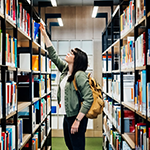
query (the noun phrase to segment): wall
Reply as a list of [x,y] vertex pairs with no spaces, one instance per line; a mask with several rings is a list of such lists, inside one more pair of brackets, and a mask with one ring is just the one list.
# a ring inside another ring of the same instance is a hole
[[[94,77],[101,85],[101,73],[102,63],[101,58],[102,48],[101,44],[102,44],[101,36],[103,31],[105,27],[105,19],[95,18],[91,18],[93,7],[94,6],[76,6],[78,7],[72,6],[65,6],[67,7],[61,6],[63,7],[58,7],[54,8],[50,7],[44,8],[41,9],[41,15],[44,21],[45,21],[45,13],[61,13],[61,15],[63,22],[64,26],[62,27],[52,27],[52,40],[93,40],[94,47],[93,49],[94,59],[93,65],[94,63]],[[98,136],[102,136],[102,117],[101,115],[96,119],[94,121],[94,128],[93,130],[89,130],[86,134],[86,136],[96,137]],[[108,12],[108,21],[110,17],[110,8],[108,7],[100,7],[98,12]],[[63,136],[62,131],[53,131],[52,134],[54,136]],[[48,22],[57,22],[57,20],[55,19],[48,19]]]

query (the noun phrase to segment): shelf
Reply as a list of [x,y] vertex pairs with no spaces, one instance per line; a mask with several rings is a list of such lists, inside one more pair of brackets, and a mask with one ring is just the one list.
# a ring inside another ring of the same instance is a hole
[[101,73],[113,73],[110,71],[104,71]]
[[30,38],[27,33],[23,32],[19,27],[18,29],[18,39],[19,41],[24,40],[31,40],[31,36]]
[[124,39],[128,37],[126,36],[134,36],[134,27],[133,27],[126,32],[126,33],[121,36],[121,39]]
[[13,112],[6,116],[6,119],[8,119],[16,114],[16,111]]
[[120,73],[120,70],[112,70],[112,73]]
[[23,134],[23,140],[22,145],[20,149],[21,150],[31,137],[31,134]]
[[148,12],[147,17],[150,17],[150,12]]
[[146,116],[141,113],[140,111],[136,111],[136,115],[137,114],[143,118],[146,119]]
[[148,118],[149,123],[150,122],[150,118]]
[[39,97],[35,97],[35,99],[34,97],[32,102],[34,103],[38,101],[39,100],[41,99]]
[[130,68],[128,69],[122,69],[121,72],[134,72],[134,68]]
[[141,17],[143,18],[137,22],[139,23],[136,23],[135,27],[136,27],[143,22],[146,21],[146,16],[143,16],[145,17]]
[[41,53],[44,54],[49,52],[44,48],[41,47]]
[[32,104],[30,103],[32,102],[18,102],[18,112],[22,110]]
[[125,133],[123,134],[122,135],[123,139],[125,140],[132,149],[135,149],[135,145],[134,140],[135,142],[134,135],[136,133]]
[[42,148],[46,140],[46,137],[44,137],[43,141],[41,143],[41,148]]
[[[16,26],[13,21],[8,18],[8,16],[6,16],[6,22],[13,27],[16,28]],[[7,28],[6,29],[7,31]]]
[[13,67],[8,66],[8,70],[11,71],[16,71],[16,69],[17,68]]
[[120,9],[120,5],[118,5],[114,11],[112,15],[113,18],[119,10]]
[[39,48],[41,46],[35,41],[33,41],[32,44],[32,48]]
[[47,133],[47,137],[48,136],[51,130],[51,129],[50,127]]
[[50,150],[51,148],[51,146],[49,146],[48,145],[47,150]]
[[41,71],[36,71],[32,70],[34,74],[39,74],[40,72]]
[[136,70],[145,70],[146,68],[146,66],[141,66],[143,67],[136,67]]
[[45,72],[41,72],[41,74],[49,74],[51,73]]
[[3,18],[4,18],[4,16],[0,11],[0,17]]
[[135,107],[134,102],[122,102],[122,106],[123,105],[127,108],[134,112],[135,112]]
[[38,128],[39,128],[40,124],[36,124],[36,128],[35,126],[33,133],[33,135]]
[[19,68],[18,67],[18,72],[28,72],[28,73],[32,71],[30,70],[26,70]]

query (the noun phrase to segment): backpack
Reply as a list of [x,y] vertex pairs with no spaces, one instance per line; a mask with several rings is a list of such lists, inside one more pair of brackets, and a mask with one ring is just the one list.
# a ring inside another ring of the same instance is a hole
[[[102,94],[102,91],[100,85],[94,80],[96,79],[94,79],[89,75],[91,75],[89,72],[88,77],[89,82],[93,95],[93,99],[94,99],[90,109],[86,115],[87,118],[93,119],[97,118],[97,116],[103,112],[104,102]],[[75,79],[75,75],[74,77],[73,84],[78,96],[81,95],[78,93],[80,93],[77,88],[76,82]],[[81,103],[82,105],[82,102]]]

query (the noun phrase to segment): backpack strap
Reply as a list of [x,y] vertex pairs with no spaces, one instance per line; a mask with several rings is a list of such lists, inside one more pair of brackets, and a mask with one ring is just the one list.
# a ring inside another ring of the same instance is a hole
[[74,77],[73,84],[76,91],[78,91],[76,83],[75,76]]

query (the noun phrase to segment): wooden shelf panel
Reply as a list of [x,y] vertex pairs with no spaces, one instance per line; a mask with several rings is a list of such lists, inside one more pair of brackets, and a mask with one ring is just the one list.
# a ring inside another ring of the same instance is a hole
[[46,137],[44,137],[43,141],[41,143],[41,149],[45,143],[46,139]]
[[30,104],[31,106],[31,102],[18,102],[18,111],[20,111],[29,106]]
[[16,26],[12,20],[10,20],[7,16],[6,18],[6,26],[9,27],[9,26],[12,27],[16,28]]
[[123,139],[127,142],[132,149],[135,149],[135,142],[134,144],[135,138],[134,140],[135,136],[134,138],[135,134],[136,133],[126,133],[122,134]]
[[133,111],[134,113],[135,111],[135,107],[134,102],[122,102],[122,106],[123,105],[127,108]]
[[33,135],[38,128],[39,128],[40,124],[36,124],[36,126],[33,131]]
[[147,15],[147,17],[150,17],[150,12],[148,12]]
[[126,39],[128,35],[129,36],[134,36],[134,27],[133,27],[126,32],[126,33],[121,36],[121,39]]
[[41,47],[41,54],[46,55],[44,54],[49,52],[44,48]]
[[40,98],[39,97],[35,97],[34,99],[33,97],[33,103],[37,102]]
[[4,18],[4,16],[0,11],[0,17],[3,18]]
[[136,115],[137,114],[143,118],[146,119],[146,116],[141,113],[142,112],[136,111]]
[[51,148],[51,146],[49,146],[48,145],[47,150],[50,150]]
[[18,72],[31,72],[31,70],[26,70],[19,68],[18,67]]
[[139,23],[136,23],[135,27],[142,23],[142,22],[146,21],[146,16],[145,16],[141,18],[142,19],[137,22]]
[[104,71],[101,73],[113,73],[110,71]]
[[18,29],[18,39],[19,41],[26,40],[31,40],[31,37],[28,36],[27,33],[23,32],[19,27]]
[[128,69],[122,69],[121,72],[134,72],[134,68],[130,68]]
[[8,119],[16,114],[16,111],[15,111],[10,114],[6,116],[6,119]]
[[146,68],[146,66],[141,66],[143,67],[136,67],[136,70],[145,70]]
[[120,73],[120,70],[112,70],[112,73]]
[[8,69],[10,71],[16,71],[17,68],[8,66],[7,70]]
[[31,137],[31,134],[23,134],[23,141],[22,145],[20,149],[21,150]]
[[33,41],[32,44],[32,48],[39,48],[40,46],[37,42]]
[[39,71],[34,71],[33,69],[33,73],[38,74],[41,72]]

